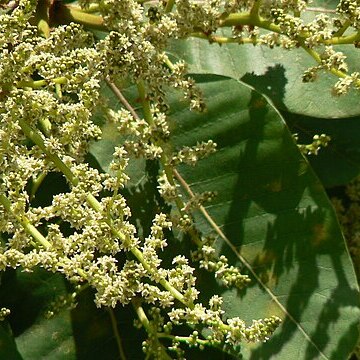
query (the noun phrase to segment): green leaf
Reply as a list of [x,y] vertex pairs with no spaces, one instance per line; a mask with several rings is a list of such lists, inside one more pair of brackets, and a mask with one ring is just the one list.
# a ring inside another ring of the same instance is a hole
[[357,281],[334,212],[322,187],[308,164],[300,154],[279,113],[259,94],[234,81],[222,80],[203,84],[209,108],[207,116],[190,115],[178,110],[173,140],[176,146],[192,145],[199,141],[211,138],[218,144],[219,150],[215,155],[203,160],[194,168],[184,167],[179,171],[194,192],[216,190],[220,194],[206,209],[207,215],[217,224],[213,227],[202,213],[198,218],[198,223],[205,234],[217,232],[219,250],[226,254],[254,278],[252,285],[240,293],[233,290],[223,290],[222,295],[225,299],[227,316],[240,316],[248,320],[265,317],[274,314],[283,318],[283,324],[266,344],[255,346],[244,346],[244,358],[249,359],[287,359],[295,357],[299,359],[345,359],[355,344],[358,334],[356,329],[359,317]]
[[[339,118],[360,115],[359,91],[351,90],[347,95],[336,97],[332,95],[331,90],[337,81],[337,77],[322,71],[316,81],[309,83],[302,83],[302,76],[305,70],[317,64],[313,58],[301,48],[288,50],[277,48],[271,49],[266,46],[228,44],[220,46],[216,43],[210,44],[205,40],[193,38],[174,42],[168,52],[174,60],[183,59],[189,64],[190,73],[213,74],[225,76],[238,80],[242,80],[270,98],[278,108],[294,113],[323,118]],[[348,58],[349,72],[358,71],[360,67],[359,50],[352,45],[335,46],[335,50],[344,52]],[[324,7],[331,6],[325,3]]]
[[12,333],[11,329],[7,321],[3,321],[0,325],[0,357],[1,359],[5,359],[22,360],[22,358],[16,346],[15,340]]
[[[97,309],[94,303],[94,294],[88,290],[81,293],[77,298],[77,307],[71,311],[67,306],[62,306],[58,296],[67,296],[67,290],[62,276],[58,274],[51,274],[41,269],[36,269],[33,273],[29,274],[18,271],[9,271],[6,275],[1,288],[1,306],[5,306],[11,309],[11,314],[9,318],[9,323],[14,334],[14,339],[11,338],[11,331],[3,324],[0,328],[0,334],[4,345],[0,349],[0,359],[29,360],[39,359],[56,360],[95,360],[99,359],[106,360],[113,360],[119,352],[109,312],[103,309]],[[127,343],[135,344],[136,353],[141,352],[141,344],[134,335],[136,329],[132,327],[133,315],[120,308],[117,312],[119,331]],[[49,319],[45,316],[48,310],[55,311],[55,315]],[[61,306],[56,307],[54,302]]]
[[[88,289],[80,295],[78,306],[71,312],[74,336],[74,340],[76,345],[76,360],[109,360],[120,359],[119,350],[117,342],[118,340],[122,346],[123,342],[129,346],[130,351],[125,353],[128,359],[135,359],[141,352],[141,342],[143,338],[142,334],[134,328],[133,323],[134,315],[131,308],[118,307],[117,309],[96,308],[94,301],[94,293]],[[115,319],[117,328],[115,333],[111,318]]]
[[71,320],[69,311],[64,310],[53,318],[49,319],[43,318],[39,319],[29,328],[16,339],[17,346],[24,360],[38,359],[45,358],[50,360],[65,359],[73,360],[77,359],[75,350],[74,341],[72,334]]
[[[205,271],[198,272],[198,284],[202,291],[201,301],[206,302],[212,294],[217,293],[224,297],[226,317],[239,316],[251,324],[251,320],[276,315],[283,319],[283,323],[267,343],[256,345],[244,344],[240,352],[244,359],[287,359],[295,357],[299,359],[346,359],[354,346],[358,336],[357,327],[359,316],[358,287],[352,264],[333,209],[320,183],[306,160],[300,154],[282,117],[268,101],[257,92],[237,81],[219,77],[198,75],[196,78],[205,94],[208,110],[205,114],[193,114],[186,110],[187,105],[175,96],[171,99],[172,143],[174,149],[194,145],[199,141],[213,139],[219,146],[216,154],[199,161],[195,167],[181,166],[179,172],[193,192],[217,191],[218,195],[205,209],[205,213],[195,212],[197,224],[204,234],[211,234],[217,236],[216,245],[219,252],[227,255],[231,263],[238,266],[253,279],[251,285],[242,291],[223,288]],[[114,132],[108,131],[112,139],[106,137],[92,148],[92,153],[101,166],[107,167],[111,153],[109,144],[113,141],[113,146],[119,143],[120,138],[115,139]],[[149,215],[143,200],[149,196],[131,202],[132,209],[137,207],[136,222]],[[188,254],[190,246],[189,239],[174,239],[177,253]],[[155,184],[147,181],[148,191],[153,191],[148,204],[154,212],[161,202],[156,200]],[[150,173],[144,169],[132,180],[132,184],[141,184]],[[101,150],[101,142],[106,145],[108,150]],[[140,185],[139,193],[146,188]]]
[[311,143],[314,135],[324,133],[332,138],[327,147],[320,149],[318,155],[308,157],[310,163],[316,173],[325,187],[330,187],[349,184],[348,183],[360,173],[360,140],[358,135],[360,131],[360,118],[358,117],[329,120],[292,114],[287,112],[281,112],[287,123],[293,133],[297,133],[299,137],[299,143],[304,144]]
[[[63,309],[50,320],[45,317],[46,312],[53,309],[52,302],[56,300],[59,296],[66,294],[65,284],[61,275],[57,274],[50,274],[42,269],[36,269],[31,274],[18,271],[9,270],[4,274],[0,292],[1,305],[10,309],[11,313],[8,318],[9,324],[13,332],[20,359],[28,360],[45,358],[50,360],[63,358],[65,357],[70,360],[75,358],[75,349],[72,334],[72,327],[70,319],[70,312]],[[8,356],[3,359],[17,359],[14,355],[13,357]]]

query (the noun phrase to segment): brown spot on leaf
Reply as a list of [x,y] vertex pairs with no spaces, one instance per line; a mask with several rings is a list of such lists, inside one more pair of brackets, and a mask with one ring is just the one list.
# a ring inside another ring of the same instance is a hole
[[313,233],[312,242],[315,247],[322,245],[325,241],[327,241],[328,236],[328,232],[325,225],[326,224],[315,224],[312,229]]
[[272,192],[280,192],[282,189],[282,183],[281,179],[276,179],[270,183],[266,185],[266,189]]
[[259,98],[254,99],[251,104],[251,107],[255,109],[260,109],[266,107],[267,103],[265,99],[263,97],[259,97]]
[[275,287],[279,280],[277,275],[273,272],[274,267],[277,257],[276,253],[268,250],[269,251],[264,251],[260,254],[258,254],[254,260],[252,265],[262,282],[270,288]]

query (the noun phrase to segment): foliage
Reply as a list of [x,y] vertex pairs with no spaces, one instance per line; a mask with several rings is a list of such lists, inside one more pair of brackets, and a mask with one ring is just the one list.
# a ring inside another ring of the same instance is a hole
[[359,172],[357,138],[344,135],[348,126],[355,133],[358,129],[360,76],[357,54],[360,38],[360,5],[354,0],[342,0],[337,4],[319,1],[312,8],[303,0],[245,1],[232,0],[190,1],[82,0],[77,2],[21,0],[4,3],[0,11],[1,80],[0,133],[0,205],[1,333],[0,359],[131,359],[135,358],[284,359],[347,359],[358,341],[359,299],[355,271],[333,208],[323,186],[348,183]]

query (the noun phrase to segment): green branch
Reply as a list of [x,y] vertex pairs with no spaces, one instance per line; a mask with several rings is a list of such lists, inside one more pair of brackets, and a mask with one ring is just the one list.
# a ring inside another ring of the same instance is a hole
[[[23,118],[19,119],[19,123],[26,137],[34,142],[64,175],[73,186],[77,186],[79,183],[79,179],[74,175],[69,167],[55,154],[49,152],[44,143],[44,141],[39,132],[33,129],[27,124]],[[161,279],[158,283],[170,292],[172,296],[183,304],[189,307],[193,307],[192,303],[188,303],[180,292],[176,289],[165,279]],[[130,251],[142,265],[146,271],[150,274],[154,272],[154,270],[146,261],[141,251],[136,247],[132,247]],[[107,217],[106,222],[115,236],[119,238],[122,242],[126,242],[127,238],[125,234],[122,233],[114,227],[112,218]],[[88,194],[86,199],[89,205],[96,211],[100,213],[102,212],[101,204],[98,201],[92,194]]]
[[190,35],[193,37],[202,39],[210,41],[208,42],[211,43],[216,43],[220,45],[233,43],[238,44],[257,44],[259,43],[259,39],[257,37],[249,38],[229,37],[216,35],[201,33],[203,32],[197,32]]
[[[140,99],[142,103],[143,109],[144,118],[150,126],[155,124],[152,116],[149,99],[147,97],[146,90],[143,82],[139,82],[137,86]],[[169,164],[169,160],[167,155],[164,150],[161,156],[160,160],[170,185],[176,186],[173,174],[173,168]],[[176,205],[180,213],[180,215],[184,215],[183,211],[181,210],[184,206],[184,204],[178,196],[175,200]],[[160,144],[158,140],[155,144],[161,146],[162,149],[164,149],[164,144]]]
[[[0,194],[0,202],[6,210],[8,212],[13,215],[26,232],[29,235],[35,240],[36,244],[41,246],[47,250],[49,250],[52,246],[50,242],[45,238],[35,226],[33,226],[27,217],[23,215],[21,216],[17,215],[12,209],[12,204],[8,198],[4,194]],[[85,279],[87,278],[85,271],[79,268],[76,270],[80,276],[81,276]],[[61,263],[58,264],[61,266]]]
[[220,21],[220,27],[231,27],[241,25],[251,25],[277,33],[281,34],[282,32],[280,26],[275,24],[268,20],[267,20],[260,16],[255,16],[249,12],[244,12],[242,13],[237,13],[231,14],[226,18]]
[[23,215],[21,216],[17,215],[12,209],[12,204],[8,198],[3,194],[0,194],[0,202],[6,210],[7,211],[14,216],[28,234],[32,236],[38,244],[42,246],[46,249],[50,249],[51,245],[46,239],[30,222],[27,218],[27,217]]
[[59,77],[54,79],[46,80],[45,79],[39,80],[35,80],[21,81],[17,83],[16,82],[16,87],[19,88],[27,88],[25,87],[36,89],[41,88],[48,85],[52,83],[57,84],[66,84],[68,80],[66,77]]
[[260,7],[262,3],[262,0],[255,0],[252,7],[250,11],[250,14],[251,16],[254,20],[259,18],[259,13]]
[[358,32],[357,32],[347,36],[336,36],[331,39],[325,40],[322,42],[326,45],[352,45],[357,42],[360,41],[360,31]]
[[164,346],[159,340],[157,334],[156,330],[154,330],[143,308],[142,308],[140,299],[135,299],[131,302],[134,308],[139,320],[146,331],[156,343],[157,347],[160,348],[161,354],[161,359],[164,360],[171,360],[172,358],[168,355]]
[[[249,12],[237,13],[231,14],[226,18],[220,21],[220,27],[232,27],[242,25],[250,25],[286,36],[286,34],[283,34],[280,26],[275,24],[270,21],[263,18],[256,13],[256,7]],[[208,40],[210,43],[215,42],[220,44],[233,43],[237,43],[241,44],[250,43],[255,44],[259,42],[259,39],[246,38],[246,39],[231,37],[204,34],[204,33],[197,32],[190,35],[191,36]],[[360,41],[360,31],[347,36],[341,36],[351,24],[348,21],[336,34],[336,36],[331,39],[323,40],[322,43],[328,45],[353,44]],[[295,37],[295,39],[299,44],[317,63],[321,65],[322,61],[319,53],[305,45],[306,38],[309,36],[308,32]],[[333,67],[327,71],[340,78],[345,78],[347,74]]]
[[44,173],[43,171],[40,175],[35,178],[33,178],[31,190],[30,197],[30,199],[33,199],[35,197],[36,193],[44,179],[45,179],[46,175],[45,171]]
[[96,30],[107,31],[107,28],[105,27],[103,18],[99,15],[90,14],[79,7],[62,3],[64,2],[58,2],[53,13],[53,21],[62,24],[68,24],[72,22],[78,23],[88,28]]
[[344,24],[342,26],[337,32],[333,34],[333,37],[341,37],[345,32],[351,25],[351,24],[350,20],[346,20]]
[[167,0],[166,5],[164,11],[166,13],[170,13],[172,10],[175,4],[175,0]]
[[[175,178],[177,178],[183,187],[187,188],[188,186],[184,179],[180,175],[175,168],[169,165],[168,157],[164,152],[160,158],[160,162],[164,170],[168,181],[172,186],[176,186]],[[138,90],[139,96],[142,102],[145,107],[144,114],[146,111],[145,120],[150,124],[154,123],[152,115],[150,109],[150,103],[146,95],[146,90],[143,82],[139,82],[138,86]],[[133,107],[129,103],[114,83],[107,79],[107,83],[110,88],[118,98],[123,105],[131,114],[134,118],[138,120],[140,119]],[[189,228],[188,233],[192,240],[197,246],[201,246],[202,242],[198,232],[193,228]],[[182,210],[185,206],[185,204],[179,196],[175,200],[175,204],[180,215],[180,216],[184,216],[186,213]],[[165,63],[169,69],[173,70],[174,66],[168,57],[165,57]],[[195,196],[191,191],[190,197],[194,198]],[[154,143],[158,146],[158,141]]]

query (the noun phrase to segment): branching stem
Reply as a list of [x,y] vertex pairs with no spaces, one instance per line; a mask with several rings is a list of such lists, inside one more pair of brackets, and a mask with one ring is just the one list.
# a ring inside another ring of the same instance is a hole
[[[73,174],[71,170],[57,155],[52,153],[47,149],[39,132],[31,128],[24,119],[19,119],[19,123],[25,135],[35,143],[41,149],[60,171],[64,174],[67,179],[73,186],[77,186],[79,183],[79,179]],[[192,304],[187,302],[182,294],[176,289],[165,279],[161,279],[159,282],[163,287],[171,293],[173,297],[185,305],[190,307],[194,306]],[[137,258],[147,272],[151,274],[154,270],[146,261],[141,251],[136,247],[132,247],[130,250],[133,255]],[[101,205],[98,201],[92,194],[88,194],[86,199],[89,205],[97,212],[101,213],[102,209]],[[105,221],[109,226],[113,234],[121,240],[121,241],[126,242],[126,236],[113,226],[113,219],[109,218]],[[34,228],[31,224],[31,229]]]
[[[23,215],[19,216],[12,209],[11,202],[4,194],[0,194],[0,202],[6,210],[8,212],[13,215],[26,232],[28,234],[35,240],[37,246],[39,245],[48,250],[51,248],[51,243],[48,241],[46,239],[35,226],[33,226],[27,217]],[[82,269],[78,268],[77,271],[79,275],[86,279],[86,273]],[[61,266],[61,263],[58,264]]]
[[42,246],[46,249],[50,249],[51,245],[46,239],[30,222],[25,216],[20,216],[15,213],[12,209],[12,204],[10,200],[3,194],[0,194],[0,202],[6,210],[7,211],[14,216],[28,234],[32,236],[38,244]]
[[142,325],[145,329],[148,334],[154,336],[161,350],[161,359],[167,360],[171,360],[171,358],[167,353],[164,347],[158,339],[157,333],[153,328],[149,320],[146,315],[145,311],[141,305],[141,301],[138,299],[133,299],[132,304],[138,317],[138,318]]
[[[138,82],[138,88],[139,96],[141,100],[143,107],[143,111],[145,120],[147,121],[149,125],[154,125],[154,120],[151,111],[150,102],[148,98],[147,98],[145,86],[143,82]],[[160,160],[166,175],[168,181],[172,186],[176,186],[173,174],[173,168],[169,165],[169,161],[168,156],[165,151],[161,154],[161,158]],[[181,209],[184,207],[184,204],[180,198],[176,196],[175,202],[178,209],[179,209],[180,215],[184,215]],[[164,150],[163,144],[156,143],[156,145],[160,145]]]
[[54,15],[56,16],[56,21],[62,24],[67,24],[71,22],[75,22],[83,25],[91,29],[97,30],[101,30],[105,31],[107,30],[104,24],[103,18],[99,15],[90,14],[79,7],[68,4],[64,4],[61,2],[59,2],[56,7],[56,11]]

